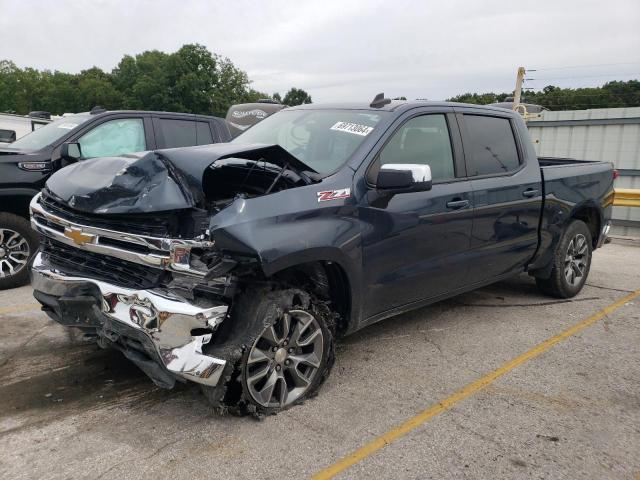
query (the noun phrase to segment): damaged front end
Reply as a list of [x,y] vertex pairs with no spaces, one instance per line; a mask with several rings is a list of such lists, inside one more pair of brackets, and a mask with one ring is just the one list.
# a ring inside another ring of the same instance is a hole
[[214,215],[238,198],[249,198],[312,182],[313,172],[277,146],[240,147],[212,146],[83,161],[59,171],[50,178],[44,191],[33,199],[30,206],[32,227],[41,234],[41,248],[32,267],[33,294],[49,315],[62,325],[79,328],[97,336],[99,345],[119,349],[161,387],[172,388],[176,380],[189,380],[208,386],[217,386],[229,359],[207,355],[207,347],[220,341],[219,330],[226,318],[238,280],[238,271],[251,260],[218,250],[209,226]]
[[55,320],[63,325],[76,327],[95,332],[102,347],[112,346],[121,350],[148,375],[158,385],[165,388],[173,387],[176,377],[211,386],[216,386],[227,361],[205,355],[201,348],[210,341],[213,333],[226,316],[228,305],[203,307],[189,303],[168,291],[154,290],[135,290],[81,276],[75,276],[64,273],[47,263],[46,255],[41,253],[36,257],[32,270],[32,282],[35,297],[41,302],[45,311]]

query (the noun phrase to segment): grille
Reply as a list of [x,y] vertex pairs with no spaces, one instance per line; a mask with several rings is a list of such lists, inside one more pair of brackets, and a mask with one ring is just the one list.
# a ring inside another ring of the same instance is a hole
[[159,214],[140,214],[114,215],[98,215],[81,212],[72,209],[51,197],[43,193],[41,200],[42,206],[49,212],[72,222],[99,228],[155,237],[163,237],[176,236],[178,229],[178,218],[175,213]]
[[41,236],[41,251],[46,254],[51,265],[60,269],[65,273],[73,275],[85,276],[133,289],[148,289],[158,286],[168,274],[163,270],[130,262],[120,259],[75,248],[54,240],[48,237]]

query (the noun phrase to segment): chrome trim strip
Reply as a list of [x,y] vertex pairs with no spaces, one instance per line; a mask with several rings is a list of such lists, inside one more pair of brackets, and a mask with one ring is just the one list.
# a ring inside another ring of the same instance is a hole
[[212,332],[226,317],[228,306],[224,305],[207,308],[199,307],[174,294],[153,290],[135,290],[126,288],[89,278],[70,276],[49,267],[43,260],[43,253],[37,253],[32,268],[32,285],[34,289],[55,296],[69,295],[74,287],[89,284],[95,285],[100,293],[100,309],[101,313],[116,321],[143,332],[153,343],[165,367],[171,372],[188,380],[215,387],[219,380],[227,361],[206,355],[202,351],[202,346],[210,341],[212,334],[192,336],[191,331],[195,329],[208,329]]
[[[73,222],[47,211],[40,203],[41,194],[37,194],[30,203],[31,223],[33,229],[62,243],[83,250],[112,256],[125,260],[144,265],[171,270],[196,276],[203,276],[207,273],[189,267],[190,248],[210,248],[214,246],[214,241],[152,237],[141,235],[135,235],[107,229],[103,229]],[[142,253],[100,243],[101,238],[130,243],[164,253]],[[41,216],[49,222],[64,228],[64,233],[38,222],[37,215]],[[71,238],[71,232],[86,238],[80,243]]]
[[602,228],[600,235],[597,242],[596,248],[600,248],[601,247],[607,242],[612,224],[612,220],[608,220]]

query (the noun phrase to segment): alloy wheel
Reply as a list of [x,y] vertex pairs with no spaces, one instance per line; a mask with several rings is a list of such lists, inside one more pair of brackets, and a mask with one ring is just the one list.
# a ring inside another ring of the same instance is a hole
[[8,277],[16,274],[26,267],[30,254],[30,248],[26,239],[19,233],[13,230],[5,228],[0,228],[0,278]]
[[301,397],[313,383],[319,371],[323,358],[324,339],[322,330],[316,318],[308,312],[301,310],[291,310],[283,313],[273,324],[266,327],[253,345],[248,356],[246,368],[246,382],[249,394],[259,404],[265,407],[284,407],[291,404]]
[[565,279],[570,285],[575,286],[579,284],[585,275],[588,264],[588,248],[587,241],[584,235],[578,233],[571,241],[568,246],[565,258],[564,269]]

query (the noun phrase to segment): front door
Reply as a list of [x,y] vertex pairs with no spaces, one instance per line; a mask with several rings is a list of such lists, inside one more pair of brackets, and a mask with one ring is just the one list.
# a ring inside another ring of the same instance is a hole
[[118,156],[130,153],[145,151],[147,148],[143,118],[135,118],[119,118],[106,121],[96,126],[80,136],[76,141],[80,144],[82,157],[85,159],[89,158]]
[[[365,319],[404,305],[441,295],[464,285],[467,264],[465,256],[469,250],[473,211],[470,181],[465,180],[465,173],[457,167],[456,156],[462,154],[452,147],[452,135],[459,135],[453,115],[434,113],[413,116],[400,125],[379,152],[367,173],[367,182],[370,187],[360,211],[360,219],[363,223],[363,271],[366,288],[363,315]],[[394,194],[387,194],[375,189],[375,180],[381,164],[428,164],[432,170],[433,188],[429,191]]]

